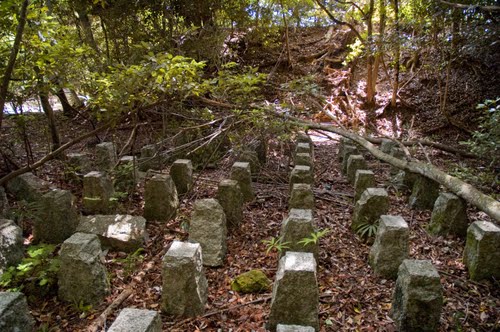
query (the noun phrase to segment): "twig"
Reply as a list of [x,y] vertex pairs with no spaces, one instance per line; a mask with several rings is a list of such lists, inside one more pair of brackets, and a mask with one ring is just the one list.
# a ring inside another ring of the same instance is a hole
[[122,291],[122,292],[99,316],[87,329],[90,332],[98,332],[99,328],[103,327],[106,322],[108,316],[119,306],[133,294],[133,287],[131,286]]

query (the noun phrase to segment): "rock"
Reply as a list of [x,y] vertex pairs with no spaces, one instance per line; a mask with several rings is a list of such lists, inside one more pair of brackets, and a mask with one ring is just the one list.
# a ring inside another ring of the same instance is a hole
[[268,329],[275,332],[278,324],[299,325],[313,327],[317,332],[319,329],[319,294],[316,273],[316,261],[311,253],[295,252],[289,251],[280,259],[272,294],[271,307],[268,324]]
[[111,326],[107,331],[110,332],[162,332],[162,324],[160,315],[156,311],[141,309],[129,308],[125,308],[120,311],[120,313]]
[[30,312],[25,296],[19,292],[0,292],[0,331],[9,332],[34,332],[35,322]]
[[393,148],[397,148],[399,145],[397,142],[390,139],[384,138],[382,138],[380,146],[380,150],[385,153],[390,155]]
[[431,217],[431,221],[428,227],[429,233],[435,235],[454,235],[460,237],[465,237],[467,232],[468,221],[465,201],[454,194],[448,193],[441,193],[435,202],[433,211]]
[[0,219],[0,276],[6,268],[10,266],[14,266],[18,265],[21,261],[24,255],[23,244],[24,241],[21,228],[15,224],[12,220]]
[[292,325],[288,325],[278,324],[276,330],[276,332],[313,332],[316,330],[312,327],[306,326]]
[[310,154],[308,153],[297,153],[296,155],[295,153],[294,164],[296,165],[300,165],[309,166],[311,169],[312,171],[314,168],[313,161]]
[[162,221],[168,221],[174,219],[177,213],[177,210],[179,206],[179,202],[176,188],[171,176],[157,174],[148,180],[145,185],[145,194],[144,217],[149,221],[155,220]]
[[223,265],[227,249],[226,240],[227,242],[227,235],[226,218],[222,206],[214,199],[203,199],[195,201],[193,208],[193,212],[189,232],[189,241],[200,243],[203,254],[203,264],[207,266],[219,266]]
[[440,186],[439,183],[418,174],[413,187],[411,196],[409,198],[409,203],[410,207],[421,210],[426,209],[432,209],[439,194],[439,190]]
[[102,142],[104,143],[97,144],[95,154],[96,152],[96,165],[98,170],[101,171],[106,172],[110,171],[114,168],[117,163],[117,154],[115,145],[111,142]]
[[63,243],[60,252],[60,269],[58,273],[58,284],[59,288],[58,295],[61,300],[73,303],[93,304],[94,305],[102,301],[109,292],[109,286],[106,268],[101,262],[102,251],[98,236],[91,234],[75,233]]
[[35,218],[33,232],[35,242],[40,242],[56,244],[62,243],[74,233],[78,225],[80,216],[75,203],[75,198],[70,191],[57,189],[53,189],[47,193],[42,197],[40,214],[39,218]]
[[287,218],[283,221],[281,231],[281,238],[283,239],[283,243],[286,243],[288,248],[283,249],[280,254],[280,257],[289,251],[296,252],[309,252],[313,254],[316,260],[318,259],[319,243],[310,243],[306,245],[299,242],[307,238],[311,238],[316,231],[313,226],[313,215],[312,210],[300,209],[291,209]]
[[102,246],[106,248],[111,248],[118,251],[133,252],[142,247],[146,240],[147,236],[146,225],[146,221],[143,217],[127,215],[96,215],[92,216],[86,216],[82,217],[78,226],[77,231],[83,233],[94,234],[98,236]]
[[236,277],[231,283],[231,290],[242,293],[259,293],[268,290],[271,284],[271,282],[262,270],[256,269],[242,274]]
[[399,267],[403,260],[408,258],[409,252],[409,230],[408,225],[401,216],[381,215],[378,230],[373,246],[371,248],[369,256],[369,262],[376,274],[385,278],[394,279],[397,277]]
[[238,227],[241,223],[243,219],[243,197],[238,181],[234,180],[225,179],[220,182],[218,186],[217,199],[224,211],[226,218],[227,226],[230,228],[234,228]]
[[289,181],[290,191],[293,189],[293,185],[297,183],[303,183],[313,185],[314,183],[314,176],[313,176],[311,168],[309,166],[297,165],[296,165],[291,172]]
[[112,181],[108,175],[104,172],[93,171],[85,175],[83,179],[83,212],[87,214],[105,214],[113,212],[113,207],[110,201],[114,193],[114,189]]
[[134,190],[139,178],[138,168],[136,158],[133,156],[124,156],[121,157],[117,166],[114,171],[115,185],[116,191],[128,193]]
[[257,175],[260,171],[261,167],[258,154],[256,150],[253,150],[248,148],[244,148],[244,149],[238,152],[238,155],[237,160],[240,162],[245,162],[250,164],[251,175]]
[[400,332],[427,331],[437,331],[443,303],[442,290],[439,274],[430,261],[426,260],[404,260],[399,269],[392,303],[391,316],[397,325]]
[[193,317],[203,313],[205,304],[207,299],[207,282],[203,270],[203,266],[202,247],[197,243],[185,243],[178,241],[174,241],[163,259],[163,269],[162,310],[166,313],[171,315]]
[[11,180],[7,184],[7,190],[13,194],[18,200],[24,200],[28,202],[34,202],[39,201],[46,192],[50,190],[51,186],[49,183],[35,176],[33,173],[29,172],[20,175]]
[[315,203],[314,194],[310,184],[302,183],[294,183],[292,187],[289,203],[289,209],[306,209],[315,210]]
[[138,166],[139,170],[145,172],[149,170],[149,169],[158,170],[158,171],[162,169],[168,158],[165,158],[162,153],[155,144],[149,144],[151,145],[146,145],[141,148],[141,152],[140,157],[138,161]]
[[232,180],[236,180],[239,185],[245,202],[250,202],[255,198],[252,187],[251,176],[251,170],[249,162],[235,162],[232,167],[230,176]]
[[192,188],[193,184],[193,166],[191,161],[187,159],[177,159],[172,165],[170,171],[170,175],[176,187],[178,195],[183,195],[187,193]]
[[368,224],[374,224],[379,220],[380,216],[387,213],[389,206],[389,200],[387,191],[382,188],[367,188],[363,193],[355,205],[352,219],[351,228],[353,231],[357,231],[362,226]]
[[2,187],[0,187],[0,218],[5,217],[7,217],[9,207],[8,202],[7,196],[4,188]]
[[489,278],[500,279],[500,227],[488,221],[476,221],[469,226],[467,232],[467,236],[464,254],[464,262],[468,269],[470,278],[477,281]]
[[399,189],[403,189],[405,190],[413,188],[417,175],[414,173],[401,170],[398,173],[391,178],[391,181],[396,188]]
[[374,173],[370,170],[366,170],[360,169],[356,171],[356,172],[354,184],[355,194],[354,198],[354,202],[356,202],[360,198],[362,194],[366,189],[371,187],[375,187],[375,182]]
[[85,153],[68,153],[67,156],[67,163],[70,168],[67,171],[75,172],[77,175],[81,175],[82,176],[90,172],[92,167],[91,162],[87,154]]
[[351,155],[360,155],[360,154],[356,146],[352,145],[346,145],[343,147],[342,154],[343,152],[342,161],[342,170],[341,168],[342,174],[346,175],[347,174],[347,170],[348,160]]
[[346,174],[347,176],[348,182],[354,185],[355,181],[356,172],[357,170],[366,169],[367,167],[366,161],[362,155],[350,155],[348,159],[347,166],[347,170]]

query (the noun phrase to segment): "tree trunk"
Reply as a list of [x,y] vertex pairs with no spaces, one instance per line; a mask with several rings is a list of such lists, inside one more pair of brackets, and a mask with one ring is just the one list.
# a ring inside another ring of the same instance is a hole
[[386,13],[385,0],[379,0],[379,6],[378,4],[379,10],[380,19],[379,26],[379,35],[377,39],[376,45],[377,45],[376,51],[373,68],[373,77],[372,84],[373,82],[372,90],[375,95],[377,90],[376,87],[377,82],[380,63],[383,56],[384,55],[383,50],[383,43],[385,31],[386,19]]
[[39,96],[42,108],[47,117],[49,130],[50,133],[52,146],[51,147],[51,151],[57,150],[61,145],[58,131],[55,119],[54,112],[48,98],[48,93],[42,90],[39,91]]
[[394,0],[393,7],[394,5],[395,25],[396,40],[395,51],[395,67],[393,83],[393,88],[391,100],[391,107],[396,109],[397,103],[397,96],[399,88],[399,83],[400,61],[400,43],[399,39],[400,35],[399,14],[399,7],[398,0]]
[[0,88],[0,128],[2,127],[3,119],[3,112],[6,102],[8,89],[12,73],[13,72],[23,33],[24,29],[26,23],[27,11],[29,4],[29,0],[23,1],[19,16],[19,23],[17,29],[13,47],[11,51],[5,72],[2,81]]
[[373,46],[372,48],[373,40],[373,20],[374,4],[374,0],[370,0],[370,7],[367,22],[367,37],[366,41],[367,49],[366,48],[367,54],[367,71],[366,94],[366,102],[368,106],[373,106],[375,102],[375,98],[374,83],[374,78],[373,67],[374,63]]
[[63,112],[64,116],[68,117],[72,117],[76,115],[76,111],[72,106],[69,101],[63,89],[64,88],[59,88],[57,91],[56,95],[59,99],[61,103],[63,110]]
[[285,10],[285,7],[283,3],[283,0],[280,1],[280,2],[282,10],[282,14],[285,27],[285,43],[287,58],[287,67],[292,67],[291,55],[290,51],[289,42],[289,30],[288,21]]
[[371,143],[360,136],[349,131],[331,126],[320,125],[295,119],[294,120],[312,129],[317,129],[332,132],[350,139],[354,141],[366,149],[378,159],[388,163],[403,170],[419,174],[439,183],[449,190],[486,213],[496,221],[500,223],[500,203],[491,197],[483,193],[470,184],[466,183],[461,180],[446,173],[433,165],[415,161],[407,161],[395,158],[383,152]]

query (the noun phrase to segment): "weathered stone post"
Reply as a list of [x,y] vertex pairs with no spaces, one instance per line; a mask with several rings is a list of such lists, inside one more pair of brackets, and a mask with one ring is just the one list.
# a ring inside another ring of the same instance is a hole
[[500,276],[500,227],[488,221],[476,221],[470,225],[467,231],[467,236],[464,254],[464,262],[468,269],[470,278],[473,280],[480,280],[493,277],[498,279]]
[[110,200],[114,193],[114,189],[113,184],[107,173],[94,171],[85,175],[83,179],[83,211],[87,214],[104,214],[111,213],[113,209],[110,203]]
[[313,185],[314,183],[314,177],[311,168],[308,166],[300,165],[296,165],[291,172],[289,181],[290,191],[293,189],[293,185],[297,183],[303,183]]
[[302,183],[293,183],[292,190],[290,196],[289,203],[288,205],[289,209],[306,209],[315,210],[315,203],[314,194],[310,184]]
[[104,142],[96,145],[96,164],[99,171],[109,171],[113,169],[117,163],[117,154],[115,145],[111,142]]
[[276,332],[314,332],[315,330],[314,328],[309,326],[289,325],[278,324],[276,330]]
[[162,276],[163,280],[162,297],[162,310],[168,314],[179,316],[186,316],[190,317],[199,315],[204,312],[204,308],[207,298],[207,281],[203,272],[202,251],[200,244],[196,243],[185,243],[178,241],[174,241],[163,259],[163,267]]
[[309,166],[313,171],[314,167],[314,163],[312,158],[310,154],[308,153],[297,153],[296,155],[295,153],[294,164],[297,165],[302,165]]
[[20,227],[13,222],[15,221],[4,219],[0,219],[0,276],[6,268],[10,266],[15,266],[20,263],[24,255],[23,240],[22,231]]
[[80,215],[77,210],[75,203],[75,197],[67,190],[54,189],[43,195],[41,202],[41,208],[39,218],[35,218],[33,232],[35,242],[41,242],[58,244],[63,242],[73,234],[78,226]]
[[226,218],[222,206],[214,199],[203,199],[195,201],[193,208],[193,212],[189,232],[189,241],[200,243],[203,253],[203,264],[207,266],[219,266],[223,265],[227,249],[227,233]]
[[268,327],[272,331],[276,331],[277,324],[299,325],[312,327],[319,332],[319,319],[318,315],[319,305],[319,294],[316,273],[316,261],[312,253],[294,252],[289,251],[280,259],[272,296]]
[[448,193],[441,193],[435,202],[433,211],[431,217],[431,221],[428,227],[429,234],[438,235],[448,235],[450,234],[461,237],[465,237],[467,232],[468,221],[465,201],[454,194]]
[[409,204],[412,208],[421,209],[432,209],[439,195],[439,191],[440,185],[436,182],[421,175],[418,175],[415,180],[412,191],[411,195],[409,198]]
[[21,292],[0,292],[0,331],[11,332],[30,332],[34,331],[35,321],[32,316],[25,297]]
[[107,332],[162,332],[162,324],[160,315],[156,311],[141,309],[129,308],[125,308],[120,311],[120,313]]
[[382,188],[368,188],[363,193],[355,205],[352,219],[351,228],[353,231],[357,231],[362,226],[366,224],[373,224],[377,222],[380,216],[387,213],[389,206],[388,192]]
[[307,209],[291,209],[287,218],[283,221],[281,231],[281,237],[288,247],[281,251],[280,256],[283,256],[287,251],[300,252],[309,252],[313,254],[316,260],[318,259],[319,245],[318,243],[311,243],[305,246],[300,242],[306,238],[310,238],[315,231],[313,224],[313,214],[312,210]]
[[164,221],[168,221],[175,218],[179,204],[179,202],[176,188],[171,176],[158,174],[146,181],[145,188],[145,194],[144,217],[149,221],[153,220]]
[[238,227],[241,223],[243,219],[243,196],[239,185],[236,180],[225,179],[220,182],[218,186],[217,199],[224,211],[226,218],[228,228],[234,228]]
[[[404,151],[399,147],[397,146],[393,146],[390,151],[389,154],[393,157],[399,159],[404,160],[406,159],[406,155]],[[398,167],[392,166],[391,165],[390,174],[392,176],[396,175],[400,170]]]
[[339,147],[338,151],[338,155],[337,155],[339,163],[343,164],[342,163],[343,159],[343,155],[344,147],[348,145],[350,146],[354,146],[354,142],[351,140],[345,137],[340,137],[338,145]]
[[392,149],[396,147],[398,147],[398,143],[390,139],[384,138],[382,138],[380,146],[380,150],[385,153],[388,154],[390,154]]
[[138,163],[139,170],[145,172],[150,169],[157,170],[161,170],[163,165],[165,161],[160,152],[155,144],[149,144],[151,145],[146,145],[141,148],[141,154]]
[[362,169],[356,171],[354,186],[355,191],[354,202],[356,202],[361,196],[364,191],[368,188],[375,187],[375,180],[374,173],[370,170],[362,170]]
[[86,216],[82,217],[78,226],[77,231],[83,233],[94,234],[98,236],[102,246],[106,248],[110,248],[118,251],[133,252],[143,246],[147,236],[146,225],[146,221],[143,217],[127,215],[95,215],[93,216]]
[[355,180],[356,172],[357,170],[366,169],[367,167],[366,161],[362,155],[350,155],[348,159],[347,166],[347,173],[346,171],[347,178],[349,183],[354,184],[355,184]]
[[343,152],[342,161],[342,168],[341,170],[342,174],[346,175],[347,173],[347,168],[349,157],[352,155],[360,155],[360,154],[356,146],[352,145],[346,145],[343,147],[342,154]]
[[193,166],[191,160],[185,159],[177,159],[172,165],[170,170],[170,174],[175,184],[177,191],[178,195],[183,195],[187,193],[192,188],[193,184]]
[[238,152],[237,160],[240,162],[244,162],[249,163],[252,176],[253,175],[255,175],[260,171],[261,167],[259,156],[256,150],[252,149],[249,147],[245,147],[245,148]]
[[375,273],[385,278],[395,279],[397,277],[398,269],[403,260],[408,258],[409,252],[409,229],[407,224],[401,216],[382,215],[379,222],[379,226],[374,244],[371,248],[369,256],[369,262]]
[[67,155],[68,165],[72,168],[71,171],[73,171],[79,175],[83,175],[86,174],[91,171],[91,163],[89,158],[87,154],[83,153],[68,153]]
[[430,261],[426,260],[404,260],[399,268],[397,281],[393,297],[392,307],[390,315],[394,320],[400,332],[427,331],[437,331],[443,303],[442,290],[439,274]]
[[240,187],[243,197],[244,201],[247,202],[252,201],[255,197],[253,192],[251,178],[251,173],[250,164],[247,162],[235,162],[232,167],[230,176],[232,180],[236,180]]
[[301,142],[297,143],[295,151],[295,154],[303,153],[307,153],[312,157],[310,158],[314,159],[314,149],[312,144],[308,143],[299,143]]
[[34,202],[39,201],[44,194],[49,191],[51,187],[50,183],[39,178],[30,172],[19,175],[7,183],[6,189],[15,196],[17,200],[24,200],[28,202]]
[[109,292],[109,286],[106,268],[101,262],[102,249],[98,237],[92,234],[76,233],[63,243],[60,252],[61,265],[58,274],[58,284],[59,288],[58,295],[61,300],[74,303],[93,304],[99,304]]
[[296,143],[307,143],[311,145],[312,147],[313,142],[310,136],[307,134],[303,132],[299,132],[298,134],[297,132]]

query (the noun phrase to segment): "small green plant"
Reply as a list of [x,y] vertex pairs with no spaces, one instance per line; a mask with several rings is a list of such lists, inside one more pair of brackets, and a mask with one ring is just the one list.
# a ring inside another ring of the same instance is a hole
[[474,132],[470,140],[460,143],[470,148],[470,151],[481,156],[489,156],[491,160],[490,167],[494,167],[500,158],[500,98],[493,100],[485,100],[484,103],[478,104],[476,108],[483,111],[484,115],[481,119],[481,123],[479,126],[479,130]]
[[370,238],[376,235],[378,228],[378,224],[376,223],[363,223],[356,228],[356,234],[358,234],[361,238],[366,239]]
[[287,246],[291,243],[287,242],[283,242],[283,238],[279,237],[281,238],[272,237],[271,239],[267,240],[262,240],[262,241],[267,247],[266,251],[266,255],[270,253],[273,249],[280,253],[285,249],[289,249],[291,247]]
[[129,162],[118,165],[113,171],[116,187],[119,192],[128,192],[132,190],[135,186],[135,180],[136,173],[135,175],[135,170],[136,164],[135,166],[133,162]]
[[72,305],[74,309],[75,310],[80,313],[80,317],[81,319],[85,318],[92,309],[94,307],[90,304],[85,304],[81,299],[79,302],[75,301]]
[[324,229],[319,231],[311,233],[311,237],[308,237],[304,238],[297,243],[304,245],[303,246],[305,247],[309,245],[310,244],[317,244],[322,237],[329,233],[330,230],[328,229]]
[[26,288],[40,288],[43,294],[47,293],[51,289],[56,285],[57,279],[57,275],[60,265],[60,260],[56,257],[54,252],[56,248],[54,245],[42,244],[30,246],[27,250],[27,256],[16,266],[9,267],[0,277],[0,286],[11,291],[20,291]]
[[144,257],[142,254],[145,250],[142,248],[140,248],[125,257],[126,258],[115,259],[115,263],[116,262],[122,265],[123,269],[124,276],[125,278],[131,275],[138,264],[139,264],[143,261]]

